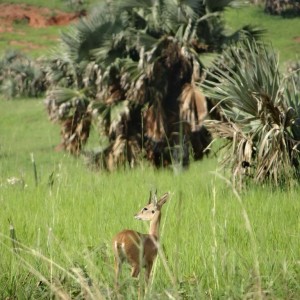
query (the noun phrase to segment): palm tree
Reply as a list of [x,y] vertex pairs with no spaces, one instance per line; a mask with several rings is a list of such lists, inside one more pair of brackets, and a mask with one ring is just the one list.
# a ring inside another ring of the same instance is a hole
[[[202,81],[203,69],[200,56],[206,52],[219,52],[227,45],[240,39],[246,38],[258,32],[249,27],[245,27],[229,36],[225,35],[223,22],[220,13],[230,1],[218,1],[186,0],[177,1],[171,0],[146,0],[140,1],[129,0],[110,2],[102,5],[87,18],[83,19],[62,36],[62,48],[50,71],[53,89],[48,93],[47,102],[49,112],[62,122],[68,133],[64,129],[62,145],[64,149],[70,143],[69,139],[77,134],[79,146],[75,147],[79,152],[84,141],[76,132],[77,124],[92,118],[97,122],[100,136],[105,136],[108,145],[98,156],[102,164],[110,170],[127,161],[132,166],[144,155],[157,166],[163,166],[175,161],[187,166],[189,162],[190,144],[195,159],[201,158],[204,150],[210,141],[210,135],[203,125],[203,121],[207,113],[206,100],[195,83]],[[74,118],[74,109],[80,98],[71,96],[75,94],[83,96],[86,105],[79,118]],[[66,88],[76,90],[73,94],[67,92]],[[68,110],[66,114],[60,114],[67,106]],[[71,122],[72,126],[65,126],[65,122]],[[88,137],[88,133],[84,131],[84,136]]]
[[277,57],[273,50],[261,44],[250,42],[232,47],[225,52],[220,60],[209,73],[211,80],[206,80],[202,86],[205,90],[205,93],[215,100],[223,116],[223,120],[210,120],[205,123],[209,130],[224,141],[224,151],[222,156],[223,162],[226,166],[231,168],[233,182],[240,186],[245,179],[253,178],[255,182],[263,182],[268,179],[276,184],[286,182],[293,178],[299,178],[300,121],[299,93],[291,77],[285,77],[280,73]]

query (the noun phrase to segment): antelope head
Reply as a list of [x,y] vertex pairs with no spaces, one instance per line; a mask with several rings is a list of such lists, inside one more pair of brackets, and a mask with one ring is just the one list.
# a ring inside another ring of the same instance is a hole
[[157,196],[157,192],[154,193],[150,192],[150,195],[149,200],[147,205],[141,209],[141,211],[136,214],[135,217],[136,219],[146,221],[151,221],[157,212],[160,212],[161,208],[163,205],[167,200],[170,194],[169,192],[165,193],[158,201]]

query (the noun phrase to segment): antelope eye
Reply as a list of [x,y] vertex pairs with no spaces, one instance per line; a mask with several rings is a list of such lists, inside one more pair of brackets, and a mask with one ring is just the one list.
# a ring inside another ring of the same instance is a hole
[[154,212],[156,211],[152,210],[152,214],[156,213]]
[[146,207],[142,210],[147,211],[149,209]]

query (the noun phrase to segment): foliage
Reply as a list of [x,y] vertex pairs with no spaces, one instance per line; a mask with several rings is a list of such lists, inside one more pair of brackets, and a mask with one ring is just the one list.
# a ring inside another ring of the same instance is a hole
[[292,80],[288,80],[289,90],[293,90],[294,89],[298,95],[300,92],[300,62],[299,60],[297,61],[293,61],[288,63],[286,72],[288,73]]
[[279,15],[287,17],[298,16],[300,16],[300,1],[298,0],[266,0],[265,5],[265,12],[268,13],[275,15]]
[[[225,34],[223,21],[220,14],[230,1],[224,1],[216,6],[214,1],[145,1],[109,2],[100,6],[87,18],[82,20],[62,36],[62,45],[52,73],[54,79],[52,85],[56,91],[60,86],[75,89],[90,102],[85,113],[96,121],[101,136],[105,136],[109,144],[102,152],[100,165],[113,169],[118,165],[128,162],[130,166],[136,165],[140,157],[144,155],[157,166],[163,166],[174,162],[185,166],[189,164],[190,145],[195,159],[201,158],[210,139],[209,134],[202,124],[207,112],[205,99],[194,83],[200,82],[202,73],[201,54],[207,52],[218,52],[230,43],[259,34],[254,28],[246,27],[230,35]],[[48,110],[59,111],[57,107],[68,101],[60,92],[61,98],[49,91],[47,99]],[[68,134],[66,141],[63,136],[62,145],[69,145]]]
[[225,151],[223,155],[223,162],[232,168],[232,177],[234,182],[241,183],[245,178],[252,177],[257,182],[262,182],[269,179],[276,184],[288,181],[292,178],[299,178],[299,145],[300,129],[299,92],[291,82],[292,78],[281,75],[277,58],[275,52],[263,45],[249,42],[248,43],[232,47],[225,52],[221,60],[208,73],[214,81],[207,79],[203,86],[206,90],[207,95],[215,99],[224,119],[217,121],[210,120],[205,125],[219,137],[225,139]]
[[37,97],[41,95],[46,89],[46,85],[45,74],[42,62],[32,60],[27,57],[23,54],[16,51],[8,51],[3,57],[0,61],[0,90],[6,99],[10,99],[21,96],[26,97]]

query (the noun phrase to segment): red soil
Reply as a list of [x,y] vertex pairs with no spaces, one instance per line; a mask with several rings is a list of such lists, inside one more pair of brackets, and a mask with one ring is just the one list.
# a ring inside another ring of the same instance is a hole
[[66,25],[73,21],[77,19],[81,16],[85,14],[84,12],[68,13],[55,10],[51,10],[47,8],[37,7],[31,6],[24,4],[0,4],[0,33],[6,31],[12,31],[12,23],[16,21],[25,21],[29,26],[36,27],[44,27],[54,25]]

